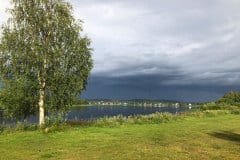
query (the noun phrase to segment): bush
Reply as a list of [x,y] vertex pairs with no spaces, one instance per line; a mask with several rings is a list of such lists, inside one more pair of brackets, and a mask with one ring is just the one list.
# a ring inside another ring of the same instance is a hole
[[233,114],[240,114],[240,109],[238,108],[234,108],[236,109],[232,109],[231,112]]
[[45,123],[43,127],[41,127],[42,131],[45,133],[49,133],[59,131],[64,131],[67,127],[66,123],[63,119],[61,115],[57,115],[57,116],[52,115],[50,116],[45,118]]
[[50,116],[45,118],[45,122],[44,127],[61,126],[59,125],[61,125],[65,123],[65,122],[62,117],[63,116],[56,116],[52,115]]
[[228,104],[221,103],[219,104],[213,102],[211,103],[204,104],[202,107],[201,105],[200,109],[201,111],[210,110],[231,110],[240,109],[240,108],[239,106],[235,106]]
[[204,111],[205,110],[218,110],[223,108],[221,106],[216,104],[215,102],[210,102],[212,103],[207,103],[201,106],[200,109],[200,110]]

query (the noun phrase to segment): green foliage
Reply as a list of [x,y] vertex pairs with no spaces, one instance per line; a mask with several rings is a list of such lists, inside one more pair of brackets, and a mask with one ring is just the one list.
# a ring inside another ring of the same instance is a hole
[[216,104],[215,102],[210,102],[212,103],[207,103],[202,105],[200,108],[202,110],[217,110],[221,109],[221,106]]
[[92,65],[90,42],[89,38],[80,34],[82,31],[82,22],[75,20],[72,14],[72,6],[63,0],[36,0],[32,1],[26,0],[12,0],[13,7],[10,11],[11,15],[7,23],[2,27],[2,35],[0,41],[0,76],[3,83],[3,90],[1,95],[4,107],[11,116],[26,116],[37,112],[38,104],[37,97],[44,96],[44,105],[47,111],[60,111],[64,112],[69,109],[73,102],[86,87],[88,78]]
[[239,108],[234,107],[236,108],[232,108],[231,111],[232,114],[238,114],[236,115],[240,114],[240,108],[238,107]]
[[50,133],[54,132],[63,131],[67,129],[69,127],[64,119],[63,119],[61,114],[57,114],[59,115],[51,115],[45,118],[45,123],[42,127],[41,125],[41,131],[42,129],[43,133]]
[[63,124],[64,124],[64,122],[61,116],[56,116],[52,115],[48,117],[47,116],[45,122],[44,127],[59,126]]
[[0,100],[2,105],[2,109],[4,109],[4,112],[5,116],[12,118],[19,119],[26,118],[27,116],[35,114],[37,109],[36,105],[38,101],[36,85],[36,84],[31,83],[34,81],[28,81],[25,79],[20,79],[16,80],[10,80],[5,82],[3,88],[0,93]]
[[215,103],[222,105],[220,104],[225,104],[233,106],[239,106],[240,108],[240,92],[230,92],[226,94]]
[[230,110],[236,110],[240,109],[240,92],[231,92],[227,93],[221,98],[215,102],[212,102],[204,104],[199,108],[202,110],[218,110],[220,109],[227,110],[225,109]]
[[76,101],[75,99],[74,105],[88,105],[90,103],[86,100],[82,99],[77,99]]

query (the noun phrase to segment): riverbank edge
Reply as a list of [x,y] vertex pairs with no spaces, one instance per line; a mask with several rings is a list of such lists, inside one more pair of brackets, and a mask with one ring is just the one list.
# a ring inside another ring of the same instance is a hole
[[26,122],[18,123],[17,123],[15,127],[11,127],[1,126],[0,124],[0,134],[5,134],[22,131],[40,131],[44,133],[49,133],[54,132],[63,131],[76,127],[85,127],[83,128],[90,127],[117,127],[122,125],[147,124],[157,124],[183,120],[189,118],[197,118],[214,117],[222,115],[231,114],[239,115],[239,112],[235,112],[230,110],[206,110],[204,111],[195,111],[181,112],[177,114],[173,114],[165,112],[159,112],[147,115],[124,116],[120,115],[115,116],[111,117],[105,117],[92,121],[62,121],[59,119],[49,119],[45,125],[46,126],[39,128],[40,127],[36,124],[31,124]]

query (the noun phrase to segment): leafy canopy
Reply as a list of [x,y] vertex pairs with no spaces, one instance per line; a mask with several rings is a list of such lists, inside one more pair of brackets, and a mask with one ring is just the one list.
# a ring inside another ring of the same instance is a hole
[[10,11],[11,16],[6,24],[2,28],[2,34],[0,42],[0,70],[1,80],[3,84],[0,98],[6,110],[15,116],[19,114],[25,116],[36,112],[40,88],[44,91],[44,98],[45,106],[48,111],[66,111],[74,100],[86,86],[88,77],[92,67],[91,51],[89,38],[80,34],[82,31],[82,22],[74,19],[72,12],[72,6],[63,0],[12,0],[13,7]]

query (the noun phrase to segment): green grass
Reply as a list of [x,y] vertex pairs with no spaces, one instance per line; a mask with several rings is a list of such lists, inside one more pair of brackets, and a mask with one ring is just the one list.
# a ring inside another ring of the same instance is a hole
[[128,160],[141,159],[145,160],[152,159],[197,159],[201,160],[210,159],[240,159],[240,115],[224,114],[211,117],[200,117],[188,116],[183,119],[157,124],[127,124],[110,127],[71,127],[62,132],[44,133],[40,131],[31,131],[7,133],[0,134],[0,159],[2,160],[15,159],[13,160],[22,159],[65,159],[72,160],[99,159],[103,160],[116,159],[130,159]]

